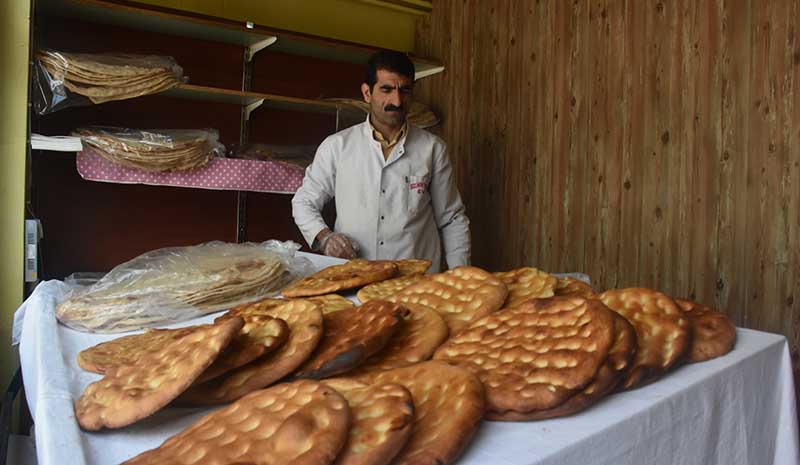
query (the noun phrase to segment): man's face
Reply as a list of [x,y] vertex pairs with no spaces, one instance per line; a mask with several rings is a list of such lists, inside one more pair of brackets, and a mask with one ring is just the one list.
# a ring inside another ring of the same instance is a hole
[[413,86],[413,81],[407,77],[384,69],[378,69],[376,82],[371,90],[366,83],[362,84],[362,93],[365,100],[370,106],[370,110],[374,123],[378,123],[393,129],[398,129],[404,124],[409,106],[411,102]]

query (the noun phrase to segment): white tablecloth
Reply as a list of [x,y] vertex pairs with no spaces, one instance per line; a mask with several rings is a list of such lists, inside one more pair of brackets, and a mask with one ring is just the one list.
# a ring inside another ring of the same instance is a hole
[[[735,465],[800,464],[797,418],[789,350],[784,336],[739,329],[736,348],[726,356],[707,362],[684,366],[653,384],[636,390],[613,395],[589,410],[567,418],[525,423],[484,422],[474,440],[457,464],[626,465],[660,464]],[[56,323],[54,308],[63,298],[64,286],[59,280],[41,283],[20,309],[16,319],[21,328],[21,362],[29,407],[34,419],[38,465],[116,464],[153,447],[207,413],[210,409],[167,408],[138,423],[120,430],[90,433],[82,432],[75,421],[72,404],[81,394],[86,385],[101,377],[77,368],[75,360],[79,351],[98,343],[119,336],[79,333]],[[323,257],[313,256],[312,260],[319,267],[337,262]],[[211,321],[213,315],[184,324]]]

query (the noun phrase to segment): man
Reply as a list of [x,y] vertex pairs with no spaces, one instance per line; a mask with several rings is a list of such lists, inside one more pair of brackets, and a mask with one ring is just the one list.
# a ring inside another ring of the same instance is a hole
[[[449,268],[469,264],[470,258],[469,222],[455,183],[443,140],[407,122],[407,112],[411,102],[414,79],[414,64],[402,52],[377,52],[368,61],[365,80],[361,87],[364,100],[369,104],[370,112],[365,122],[339,132],[325,139],[318,149],[313,163],[307,168],[303,183],[292,200],[294,220],[313,250],[335,257],[377,259],[423,258],[432,260],[431,272],[440,270],[442,247]],[[333,231],[328,228],[321,215],[322,208],[334,196],[336,204],[337,218]]]

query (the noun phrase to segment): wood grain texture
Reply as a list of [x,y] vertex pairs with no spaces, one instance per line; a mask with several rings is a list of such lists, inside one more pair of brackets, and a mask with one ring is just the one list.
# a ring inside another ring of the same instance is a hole
[[550,271],[578,271],[590,274],[597,289],[644,285],[721,308],[739,325],[787,335],[797,367],[800,340],[800,264],[800,42],[800,5],[791,0],[757,2],[752,0],[666,1],[601,0],[566,2],[465,1],[443,0],[435,2],[432,15],[421,19],[417,32],[417,53],[444,61],[446,72],[419,82],[416,94],[441,114],[443,122],[436,132],[445,138],[472,224],[475,264],[495,271],[530,265]]

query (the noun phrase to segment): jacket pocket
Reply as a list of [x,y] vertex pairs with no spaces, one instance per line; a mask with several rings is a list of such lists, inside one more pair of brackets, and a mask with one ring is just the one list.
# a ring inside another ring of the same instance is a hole
[[406,201],[408,211],[415,214],[425,209],[430,203],[430,194],[429,189],[430,175],[423,175],[421,176],[406,176],[406,189],[405,187],[407,203]]

